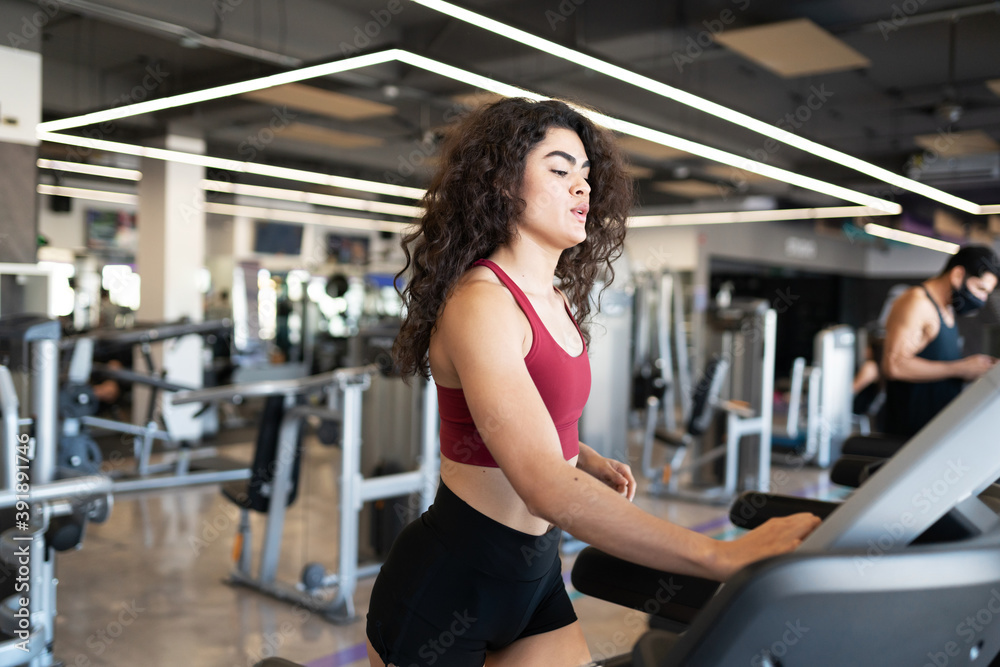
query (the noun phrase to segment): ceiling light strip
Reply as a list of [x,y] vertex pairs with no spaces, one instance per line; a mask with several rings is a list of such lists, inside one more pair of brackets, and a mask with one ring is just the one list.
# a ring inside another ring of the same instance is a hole
[[[39,131],[38,138],[42,140],[175,161],[221,169],[384,194],[415,199],[420,199],[425,192],[419,189],[254,163],[223,159],[164,149],[147,147]],[[675,136],[584,109],[579,109],[598,123],[617,131],[645,139],[778,180],[867,206],[872,206],[890,213],[899,213],[901,209],[897,204],[746,158]],[[543,95],[500,82],[435,60],[404,51],[393,49],[382,54],[390,54],[401,62],[486,90],[507,96],[521,96],[535,100],[547,99]]]
[[393,49],[381,52],[348,58],[249,80],[142,102],[53,121],[39,123],[36,129],[40,132],[54,132],[123,118],[241,94],[271,87],[389,62],[397,59]]
[[413,0],[418,3],[457,19],[614,78],[736,124],[804,151],[848,167],[887,183],[970,213],[981,214],[979,205],[934,188],[792,133],[721,105],[586,54],[515,28],[442,0]]
[[36,188],[36,193],[53,196],[59,196],[96,201],[132,205],[138,205],[138,196],[134,194],[89,189],[45,184],[39,184]]
[[641,215],[629,217],[629,226],[635,228],[670,226],[720,224],[773,221],[863,217],[894,215],[879,209],[865,206],[846,206],[842,207],[829,207],[763,210],[752,210],[682,214]]
[[985,205],[980,207],[982,215],[987,215],[1000,214],[1000,205]]
[[35,162],[38,168],[118,179],[136,181],[141,180],[142,173],[137,170],[74,162],[40,158]]
[[386,221],[372,220],[307,212],[242,205],[217,203],[205,203],[205,213],[233,216],[242,216],[261,219],[321,226],[372,231],[386,231],[396,233],[406,233],[412,225]]
[[899,204],[865,194],[840,186],[730,153],[635,124],[592,113],[590,115],[609,128],[617,131],[672,147],[718,162],[740,169],[865,206],[876,208],[889,214],[899,214],[903,210]]
[[955,254],[961,247],[957,244],[901,230],[890,228],[873,223],[867,223],[863,230],[870,235],[921,247],[949,254]]
[[420,199],[425,192],[421,189],[282,167],[213,157],[173,150],[141,146],[49,132],[39,132],[37,136],[40,140],[98,150],[127,154],[161,160],[178,162],[218,169],[311,183],[412,199]]
[[413,218],[424,214],[421,207],[317,193],[279,188],[241,184],[206,179],[202,181],[202,188],[207,191],[218,192],[294,202],[301,202],[330,207],[340,208]]
[[[731,166],[859,204],[876,208],[891,214],[899,214],[902,208],[897,204],[763,163],[755,161],[692,141],[582,108],[577,109],[597,123],[615,131],[648,140],[658,144],[675,148]],[[486,90],[508,96],[521,96],[536,100],[545,99],[542,95],[528,91],[421,56],[407,52],[401,52],[400,61],[468,84]]]

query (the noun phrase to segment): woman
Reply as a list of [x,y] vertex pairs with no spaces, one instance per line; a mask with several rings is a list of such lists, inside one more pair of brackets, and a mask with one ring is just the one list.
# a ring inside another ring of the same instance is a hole
[[614,555],[660,569],[723,580],[748,562],[793,549],[818,521],[809,514],[775,520],[731,543],[719,542],[651,516],[632,505],[636,484],[628,465],[602,457],[577,439],[577,423],[591,386],[585,332],[573,320],[585,321],[593,278],[620,253],[633,190],[612,137],[562,102],[506,99],[473,113],[443,146],[441,166],[425,197],[426,212],[417,231],[403,241],[412,275],[404,294],[408,311],[393,351],[404,374],[432,373],[438,388],[441,423],[441,484],[432,508],[400,534],[375,584],[367,624],[369,661],[374,666],[434,665],[448,667],[581,665],[590,662],[589,651],[564,587],[557,547],[561,529]]

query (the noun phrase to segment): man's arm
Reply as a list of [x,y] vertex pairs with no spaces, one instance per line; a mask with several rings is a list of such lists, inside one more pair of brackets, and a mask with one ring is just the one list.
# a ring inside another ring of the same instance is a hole
[[929,319],[937,317],[934,307],[920,291],[915,289],[907,292],[899,298],[893,306],[887,321],[885,347],[881,370],[887,379],[909,382],[931,382],[949,378],[975,379],[985,371],[980,354],[954,361],[932,361],[916,356],[931,342],[928,335]]

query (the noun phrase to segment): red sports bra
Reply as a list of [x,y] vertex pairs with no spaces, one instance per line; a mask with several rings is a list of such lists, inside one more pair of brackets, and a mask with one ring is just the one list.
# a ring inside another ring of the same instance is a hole
[[[528,371],[556,427],[565,459],[569,460],[579,453],[579,439],[578,422],[590,392],[591,374],[586,344],[581,354],[575,357],[570,355],[556,343],[543,324],[524,293],[500,267],[488,260],[477,260],[473,266],[487,266],[509,290],[529,321],[532,332],[532,344],[524,359]],[[461,389],[437,386],[440,420],[441,455],[456,462],[485,467],[498,467],[479,434]]]

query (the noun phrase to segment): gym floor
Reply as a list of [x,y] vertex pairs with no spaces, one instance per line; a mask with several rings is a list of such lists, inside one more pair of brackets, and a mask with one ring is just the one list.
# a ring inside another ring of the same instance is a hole
[[[88,527],[81,551],[59,554],[57,563],[59,616],[56,631],[55,655],[69,667],[162,667],[184,665],[199,667],[250,667],[264,657],[276,655],[314,667],[366,666],[363,622],[373,579],[361,579],[354,599],[359,621],[341,626],[248,589],[231,587],[222,582],[231,568],[231,556],[239,511],[220,495],[217,485],[117,498],[109,521]],[[303,563],[317,561],[333,567],[337,556],[337,523],[336,485],[340,450],[309,441],[305,447],[302,484],[296,504],[288,511],[278,579],[297,582]],[[569,589],[595,659],[626,652],[646,627],[646,615],[578,594]],[[721,539],[729,539],[738,533],[726,519],[726,508],[650,497],[641,479],[635,504],[656,515]],[[842,497],[842,488],[830,485],[825,472],[796,462],[795,457],[787,457],[772,469],[772,491],[812,497]],[[253,533],[257,557],[265,517],[253,515]],[[250,458],[250,445],[227,447],[227,455]],[[575,557],[562,557],[567,578]]]

